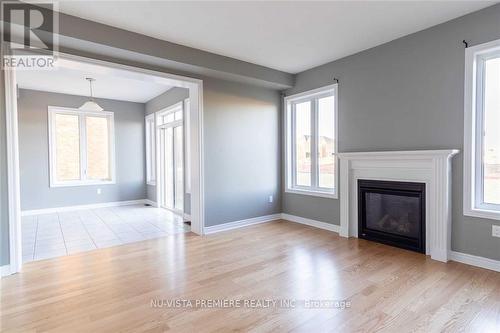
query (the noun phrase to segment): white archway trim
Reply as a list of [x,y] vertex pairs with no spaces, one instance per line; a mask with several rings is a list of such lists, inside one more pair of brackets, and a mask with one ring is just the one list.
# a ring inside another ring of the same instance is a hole
[[[190,101],[191,135],[190,146],[191,208],[191,231],[202,236],[204,232],[204,176],[203,135],[203,81],[198,79],[126,65],[83,57],[70,54],[59,53],[58,57],[62,62],[73,61],[103,66],[111,72],[139,79],[160,81],[170,85],[189,89]],[[2,271],[2,275],[15,273],[21,270],[22,261],[20,193],[19,168],[18,130],[16,79],[14,70],[5,70],[6,100],[6,129],[7,143],[8,185],[9,231],[10,266],[7,273]]]

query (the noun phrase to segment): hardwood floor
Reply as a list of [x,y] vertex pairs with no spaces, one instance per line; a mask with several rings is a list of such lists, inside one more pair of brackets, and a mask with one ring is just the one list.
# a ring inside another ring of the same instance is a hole
[[[48,260],[28,263],[20,274],[1,279],[1,332],[34,331],[73,332],[174,332],[268,331],[325,332],[383,331],[389,332],[500,332],[500,273],[451,262],[447,264],[434,261],[420,254],[362,240],[340,238],[334,233],[284,221],[278,221],[202,237],[191,234],[182,234]],[[212,299],[249,300],[273,300],[297,300],[294,307],[250,308],[248,303],[234,308],[196,308],[195,301]],[[350,307],[314,309],[306,308],[302,300],[347,301]],[[193,308],[168,308],[166,300],[192,300]],[[165,300],[162,307],[153,307],[152,301]]]

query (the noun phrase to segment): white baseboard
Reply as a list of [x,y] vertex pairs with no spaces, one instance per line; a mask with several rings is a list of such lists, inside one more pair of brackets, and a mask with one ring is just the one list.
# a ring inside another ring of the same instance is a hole
[[121,206],[148,203],[149,200],[145,199],[138,200],[122,201],[114,202],[110,202],[91,204],[84,205],[68,206],[51,208],[32,210],[26,210],[21,212],[21,216],[26,216],[44,214],[61,212],[77,210],[94,209],[100,208]]
[[281,219],[281,214],[273,214],[271,215],[262,216],[243,220],[226,223],[214,226],[204,227],[204,234],[211,234],[224,231],[253,225]]
[[0,276],[2,277],[7,276],[13,273],[11,271],[10,265],[3,265],[5,266],[0,266]]
[[[144,199],[144,203],[147,204],[148,204],[154,207],[159,207],[157,202],[148,199]],[[190,221],[191,219],[191,215],[186,213],[183,213],[182,216],[185,221]],[[176,213],[178,212],[173,212]]]
[[500,261],[483,257],[452,251],[450,253],[450,260],[470,265],[487,269],[495,271],[500,273]]
[[282,219],[292,222],[306,225],[338,233],[340,228],[340,226],[327,223],[315,220],[305,218],[288,214],[282,213],[280,214],[275,214],[257,217],[243,220],[226,223],[214,226],[206,227],[204,229],[204,234],[210,234],[234,229],[248,226],[272,221]]
[[336,225],[319,221],[301,217],[284,213],[282,213],[281,216],[282,219],[293,222],[310,226],[330,231],[337,233],[339,233],[340,227],[339,225]]
[[148,204],[154,207],[158,207],[158,206],[157,202],[147,199],[144,199],[144,203],[147,204]]

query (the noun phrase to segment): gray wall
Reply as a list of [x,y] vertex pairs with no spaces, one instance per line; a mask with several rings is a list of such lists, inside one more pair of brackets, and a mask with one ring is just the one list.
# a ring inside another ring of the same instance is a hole
[[[211,226],[281,212],[281,194],[280,105],[280,95],[277,91],[245,84],[203,77],[204,111],[205,177],[205,226]],[[188,97],[188,91],[180,88],[170,90],[146,104],[146,114],[154,112]],[[154,199],[153,187],[149,185],[148,198]],[[270,195],[274,198],[272,203],[267,202]]]
[[[189,90],[185,88],[175,87],[171,89],[147,102],[145,105],[145,111],[146,115],[159,111],[175,104],[188,98],[189,98]],[[152,185],[147,185],[147,198],[152,201],[156,202],[156,186]],[[184,193],[184,213],[190,214],[190,193]]]
[[[291,94],[331,84],[334,76],[339,78],[339,152],[361,151],[457,148],[463,151],[464,54],[463,38],[475,45],[500,38],[500,4],[365,51],[298,74],[295,87],[286,92]],[[452,250],[500,260],[500,239],[491,237],[492,224],[500,224],[500,221],[464,217],[462,203],[463,155],[459,154],[453,160],[453,202]],[[283,206],[284,212],[339,225],[339,200],[315,198],[289,194],[284,194]]]
[[[226,81],[204,78],[204,123],[205,195],[205,225],[210,226],[270,214],[281,212],[280,131],[280,96],[277,91]],[[273,203],[268,202],[268,195],[274,195]]]
[[[50,188],[49,182],[47,106],[79,107],[86,101],[86,97],[26,90],[20,90],[20,96],[18,103],[20,162],[21,209],[26,210],[97,203],[143,199],[146,198],[144,161],[145,157],[144,130],[144,104],[103,99],[96,100],[105,110],[114,112],[115,124],[116,176],[116,184]],[[102,193],[98,196],[96,188],[102,188]]]
[[0,262],[0,266],[9,264],[9,237],[8,214],[8,200],[7,177],[6,135],[5,118],[5,98],[4,75],[4,71],[0,69],[0,190]]

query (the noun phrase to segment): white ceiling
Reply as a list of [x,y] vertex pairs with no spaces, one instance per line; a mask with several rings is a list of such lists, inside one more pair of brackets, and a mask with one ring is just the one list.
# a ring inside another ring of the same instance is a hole
[[165,40],[288,72],[295,73],[341,58],[480,9],[492,5],[494,1],[329,1],[318,2],[298,1],[276,1],[270,2],[258,1],[240,2],[224,1],[220,2],[204,1],[200,2],[154,1],[61,1],[59,7],[62,12]]
[[97,80],[93,84],[94,97],[134,102],[144,103],[172,88],[172,86],[167,84],[162,83],[160,78],[152,77],[146,78],[145,74],[133,73],[125,70],[117,69],[113,69],[94,64],[78,62],[65,59],[58,59],[56,70],[20,70],[15,73],[19,88],[84,96],[89,96],[89,83],[84,78],[91,77]]

